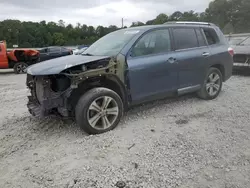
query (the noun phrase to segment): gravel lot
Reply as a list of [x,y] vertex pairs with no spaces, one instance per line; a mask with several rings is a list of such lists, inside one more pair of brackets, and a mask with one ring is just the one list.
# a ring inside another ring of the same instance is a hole
[[0,188],[32,188],[37,187],[76,188],[80,187],[85,188],[94,187],[110,188],[125,184],[127,188],[162,188],[166,187],[173,188],[250,188],[250,180],[250,77],[234,76],[224,85],[221,95],[215,100],[209,102],[200,100],[193,96],[184,96],[180,98],[169,99],[147,104],[133,109],[127,113],[120,124],[114,131],[96,136],[89,136],[82,132],[72,121],[55,118],[37,119],[30,116],[26,108],[26,98],[28,91],[25,86],[25,75],[15,75],[11,73],[0,72]]

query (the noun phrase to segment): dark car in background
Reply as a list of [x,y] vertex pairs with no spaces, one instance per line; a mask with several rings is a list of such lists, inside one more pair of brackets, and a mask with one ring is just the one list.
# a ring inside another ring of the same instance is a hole
[[52,46],[50,47],[46,47],[39,50],[40,54],[40,58],[39,62],[44,61],[56,58],[65,56],[70,55],[74,54],[73,53],[73,51],[67,48],[59,46]]

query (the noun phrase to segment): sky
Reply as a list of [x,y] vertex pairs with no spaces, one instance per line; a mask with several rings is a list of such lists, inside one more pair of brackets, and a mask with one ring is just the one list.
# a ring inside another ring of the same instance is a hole
[[24,21],[42,21],[42,20],[58,22],[60,19],[64,20],[66,24],[70,23],[74,25],[77,23],[96,26],[100,25],[105,26],[114,25],[121,26],[122,18],[124,18],[124,25],[130,26],[132,22],[139,21],[145,22],[154,19],[159,13],[171,14],[176,11],[186,11],[193,10],[197,12],[201,12],[205,10],[211,0],[38,0],[0,0],[0,5],[1,9],[0,20],[11,19],[16,19]]

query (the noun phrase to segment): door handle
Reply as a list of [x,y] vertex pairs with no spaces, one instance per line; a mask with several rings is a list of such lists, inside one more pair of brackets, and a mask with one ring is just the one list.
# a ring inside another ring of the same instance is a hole
[[178,60],[176,58],[170,57],[167,61],[172,64],[173,63],[174,63]]
[[202,55],[205,57],[209,56],[211,54],[207,52],[204,52]]

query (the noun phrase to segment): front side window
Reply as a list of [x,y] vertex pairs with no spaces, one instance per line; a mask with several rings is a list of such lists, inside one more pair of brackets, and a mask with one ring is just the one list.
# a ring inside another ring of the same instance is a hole
[[47,53],[48,51],[48,49],[46,48],[42,49],[41,48],[40,53]]
[[192,28],[175,28],[174,27],[173,32],[175,43],[175,45],[177,50],[188,49],[192,48],[199,47],[198,40],[194,29]]
[[162,30],[158,30],[152,31],[146,34],[141,38],[139,40],[133,48],[131,56],[134,57],[143,56],[152,54],[156,54],[160,53],[167,52],[171,51],[171,43],[170,34],[168,29],[160,29]]

